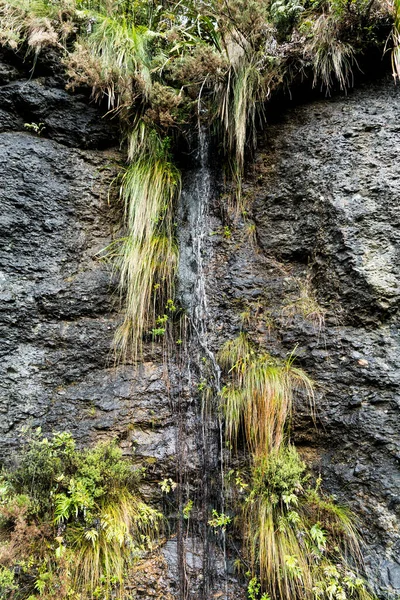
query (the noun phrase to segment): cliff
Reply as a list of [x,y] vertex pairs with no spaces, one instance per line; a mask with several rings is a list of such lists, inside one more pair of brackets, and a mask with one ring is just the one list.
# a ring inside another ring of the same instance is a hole
[[[98,254],[118,235],[118,208],[109,206],[108,189],[120,157],[116,125],[83,94],[68,94],[55,66],[46,61],[34,72],[4,56],[0,71],[0,155],[3,208],[1,219],[1,393],[0,454],[7,461],[20,443],[20,426],[40,426],[45,432],[70,430],[81,444],[117,437],[126,453],[147,464],[146,494],[162,503],[158,482],[165,477],[175,478],[177,465],[193,489],[201,490],[219,464],[218,425],[211,417],[207,462],[199,435],[203,417],[199,397],[203,368],[195,363],[200,349],[211,362],[222,343],[244,328],[273,355],[284,357],[295,349],[297,361],[316,381],[316,424],[312,419],[306,403],[298,405],[292,431],[295,443],[316,474],[321,473],[325,488],[357,513],[365,541],[364,556],[369,579],[382,594],[400,592],[399,500],[399,331],[399,243],[398,88],[386,77],[360,86],[346,94],[276,110],[259,139],[258,150],[243,185],[244,212],[239,216],[227,211],[219,173],[207,149],[186,169],[178,226],[181,249],[179,296],[195,326],[189,347],[166,368],[161,343],[146,345],[142,366],[114,365],[112,339],[121,316],[112,268]],[[218,570],[210,589],[214,594],[224,589],[222,559],[203,546],[198,552],[187,550],[188,571],[193,570],[192,598],[206,570]],[[172,539],[166,547],[173,593],[177,552]],[[137,595],[151,598],[151,578],[147,579]],[[237,594],[233,573],[229,574],[231,590]]]

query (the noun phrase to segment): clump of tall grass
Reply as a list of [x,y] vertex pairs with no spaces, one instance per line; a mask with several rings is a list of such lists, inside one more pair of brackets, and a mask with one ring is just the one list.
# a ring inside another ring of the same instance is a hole
[[237,447],[238,439],[242,436],[247,454],[247,478],[240,477],[242,496],[241,511],[236,520],[243,537],[245,552],[252,578],[259,582],[268,599],[279,600],[284,598],[311,600],[372,599],[364,583],[355,573],[360,564],[360,550],[353,515],[322,494],[319,480],[314,487],[310,485],[305,465],[294,446],[288,442],[288,427],[295,393],[301,390],[309,399],[311,413],[314,409],[313,382],[304,371],[294,366],[292,356],[285,361],[277,360],[265,353],[258,353],[242,332],[238,337],[225,343],[217,357],[229,380],[221,394],[221,403],[224,414],[227,440],[232,448]]
[[126,490],[121,490],[118,499],[104,501],[99,504],[98,519],[101,525],[89,527],[84,523],[69,525],[66,535],[66,542],[70,547],[72,587],[77,590],[83,590],[90,595],[101,589],[106,597],[124,598],[123,585],[127,571],[134,561],[151,547],[151,541],[156,538],[160,527],[160,514],[152,509]]
[[222,400],[228,440],[234,445],[237,440],[239,429],[242,425],[245,435],[245,442],[250,452],[255,456],[267,456],[284,442],[286,425],[291,415],[294,393],[301,390],[305,392],[313,409],[314,400],[313,383],[304,371],[293,364],[293,357],[289,357],[286,361],[280,361],[265,353],[258,354],[252,347],[245,334],[241,333],[236,339],[228,341],[219,352],[219,362],[223,368],[229,370],[230,382],[222,391]]
[[124,319],[116,334],[117,350],[125,360],[131,352],[135,360],[140,352],[143,335],[154,324],[158,305],[164,307],[168,299],[173,298],[173,287],[178,253],[174,235],[173,218],[174,204],[180,192],[181,181],[179,171],[171,162],[168,140],[163,140],[157,132],[140,121],[128,137],[128,158],[131,162],[122,177],[121,184],[121,195],[124,205],[125,222],[127,234],[118,244],[114,254],[120,273],[120,287],[124,305]]
[[[317,597],[326,599],[339,598],[339,592],[345,593],[346,598],[371,598],[364,582],[355,573],[361,555],[353,517],[350,512],[334,503],[331,499],[322,497],[318,484],[314,487],[307,484],[306,466],[292,445],[284,445],[267,456],[256,458],[251,470],[251,481],[240,519],[247,553],[253,572],[257,574],[263,587],[272,598],[297,598],[313,600]],[[331,596],[334,584],[337,591]]]
[[336,81],[342,91],[352,86],[353,72],[353,67],[357,65],[355,47],[350,43],[340,39],[340,19],[331,13],[322,13],[314,22],[312,28],[312,32],[304,49],[306,55],[309,54],[312,62],[314,74],[314,87],[319,82],[329,92]]
[[150,549],[157,538],[162,524],[162,515],[142,501],[138,489],[138,475],[123,458],[120,450],[114,443],[100,444],[88,450],[78,450],[72,437],[66,433],[58,433],[48,440],[38,431],[32,435],[16,468],[2,474],[0,482],[0,568],[14,574],[11,582],[17,599],[25,600],[38,594],[46,600],[74,598],[84,600],[117,598],[122,600],[128,597],[124,585],[129,568],[144,553]]
[[[263,85],[263,79],[257,64],[257,60],[254,54],[249,55],[244,54],[238,61],[231,64],[224,78],[216,87],[216,96],[218,116],[222,130],[225,150],[231,161],[233,174],[239,187],[244,166],[245,150],[249,132],[255,137],[257,114],[262,115],[263,111],[263,104],[268,96]],[[253,136],[253,146],[256,140]]]

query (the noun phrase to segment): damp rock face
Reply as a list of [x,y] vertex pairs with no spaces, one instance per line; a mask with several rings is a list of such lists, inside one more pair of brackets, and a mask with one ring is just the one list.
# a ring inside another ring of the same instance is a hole
[[[108,245],[121,234],[121,208],[117,201],[110,204],[109,191],[120,155],[118,129],[86,95],[68,93],[56,59],[44,58],[32,75],[31,69],[12,56],[3,57],[0,51],[0,186],[2,193],[0,224],[0,464],[14,462],[24,440],[23,429],[40,427],[45,435],[57,431],[70,431],[81,446],[108,439],[117,439],[125,454],[146,470],[142,490],[145,500],[160,508],[175,506],[173,495],[165,499],[158,484],[167,477],[176,479],[177,445],[177,403],[185,417],[185,437],[181,449],[190,463],[191,481],[199,480],[199,444],[195,430],[199,414],[186,385],[186,370],[170,361],[167,369],[161,344],[145,344],[142,362],[136,367],[115,363],[113,339],[121,317],[116,277],[107,261],[99,259]],[[135,569],[128,588],[136,598],[177,598],[179,575],[176,563],[156,554]],[[202,566],[197,564],[190,570],[201,589]]]
[[323,477],[325,488],[358,515],[365,544],[363,552],[370,579],[382,593],[398,593],[400,586],[400,438],[399,430],[400,364],[399,304],[400,294],[400,168],[399,91],[390,78],[366,85],[344,96],[316,101],[289,109],[269,124],[259,143],[259,150],[244,187],[244,201],[253,208],[228,237],[223,234],[219,200],[215,204],[209,226],[207,282],[210,315],[213,325],[210,335],[215,348],[244,328],[249,330],[252,338],[271,353],[282,357],[295,350],[298,365],[305,369],[317,383],[317,418],[314,426],[308,405],[300,400],[296,410],[293,437],[303,455]]
[[[297,361],[317,383],[317,417],[314,425],[308,404],[299,398],[292,436],[307,461],[323,476],[325,488],[354,510],[359,517],[365,543],[364,555],[370,579],[381,593],[400,591],[400,461],[399,414],[400,400],[399,297],[400,165],[399,91],[386,79],[331,100],[323,99],[289,109],[268,125],[243,188],[248,209],[246,218],[227,225],[225,201],[215,191],[220,176],[203,161],[201,166],[210,196],[209,206],[198,207],[187,199],[179,212],[180,241],[183,247],[179,286],[183,303],[203,318],[201,336],[210,358],[224,342],[244,328],[272,354],[283,357],[295,349]],[[67,93],[55,61],[32,75],[26,67],[3,58],[0,67],[0,181],[2,196],[0,227],[0,458],[8,461],[21,442],[21,426],[43,427],[44,432],[70,430],[82,445],[117,436],[126,454],[146,462],[146,498],[168,504],[171,498],[162,499],[158,483],[165,477],[176,477],[177,437],[187,480],[197,490],[206,477],[201,436],[201,410],[198,396],[199,368],[187,377],[196,353],[165,369],[161,346],[148,347],[138,370],[129,365],[114,366],[112,339],[120,318],[115,277],[98,255],[118,234],[118,214],[109,208],[108,191],[118,153],[118,131],[84,95]],[[176,597],[178,584],[176,541],[171,539],[157,559],[137,575],[137,597]],[[198,598],[208,566],[213,571],[213,595],[219,598],[226,586],[218,552],[203,558],[197,538],[186,551],[188,572],[194,583],[190,598]],[[218,478],[218,429],[213,443],[207,446],[210,477]],[[189,172],[183,199],[191,198],[190,179],[201,192],[204,187]],[[230,595],[239,599],[241,594],[232,570],[229,574]],[[199,311],[192,301],[193,289],[204,293]]]
[[2,191],[2,209],[0,217],[0,353],[0,456],[10,458],[10,450],[19,446],[21,428],[41,426],[44,431],[71,431],[82,445],[103,438],[118,437],[129,455],[135,449],[143,457],[162,458],[166,464],[175,454],[172,417],[167,398],[167,380],[157,349],[147,357],[138,371],[128,366],[114,367],[112,340],[119,321],[119,304],[115,280],[109,267],[98,255],[118,234],[118,216],[108,202],[109,185],[115,174],[115,163],[121,158],[117,149],[118,131],[84,95],[73,95],[64,90],[64,84],[50,75],[34,77],[3,61],[0,72],[0,184]]

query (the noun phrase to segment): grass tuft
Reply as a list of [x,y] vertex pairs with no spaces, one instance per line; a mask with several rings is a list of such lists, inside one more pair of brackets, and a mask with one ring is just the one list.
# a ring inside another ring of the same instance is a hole
[[288,299],[285,303],[282,310],[282,314],[285,319],[290,322],[297,313],[305,319],[311,322],[316,329],[320,332],[322,331],[325,325],[325,320],[326,310],[318,303],[311,285],[310,277],[306,277],[305,280],[297,279],[296,282],[298,285],[298,296],[295,300]]
[[[59,43],[59,33],[56,31],[53,20],[58,11],[55,5],[45,0],[7,0],[7,2],[0,3],[0,45],[7,46],[13,50],[16,50],[26,41],[28,51],[34,52],[37,55],[45,46],[57,46]],[[58,8],[62,12],[62,5]]]
[[293,365],[293,357],[289,357],[286,361],[280,361],[267,354],[257,354],[251,346],[245,334],[241,333],[236,339],[226,342],[219,354],[219,362],[224,369],[229,370],[230,384],[222,390],[222,404],[225,415],[227,437],[231,444],[236,444],[239,428],[243,426],[247,447],[254,456],[268,456],[273,450],[278,449],[285,439],[285,427],[291,415],[294,394],[300,390],[306,393],[313,411],[314,403],[313,383],[303,370]]
[[[273,451],[268,457],[259,457],[254,460],[251,475],[251,488],[243,508],[242,521],[245,543],[253,571],[257,572],[264,589],[268,590],[272,598],[316,598],[318,590],[324,589],[321,598],[329,598],[328,574],[334,568],[336,584],[344,589],[357,579],[357,584],[347,597],[354,598],[370,598],[363,581],[354,576],[354,570],[361,556],[353,517],[349,510],[339,506],[330,499],[322,496],[317,482],[317,487],[307,486],[306,466],[293,446],[287,445]],[[353,564],[350,568],[350,558]]]
[[92,87],[92,95],[97,101],[106,95],[109,109],[119,109],[123,106],[130,107],[134,102],[136,98],[147,98],[150,92],[152,84],[150,69],[150,55],[148,49],[148,44],[153,34],[145,26],[137,26],[123,15],[113,17],[107,14],[93,13],[94,26],[90,31],[80,36],[74,52],[69,56],[67,61],[68,73],[72,81],[71,88],[83,83]]
[[236,447],[239,436],[243,435],[249,463],[247,474],[236,480],[242,496],[241,512],[235,520],[243,536],[245,557],[250,567],[248,574],[264,593],[262,597],[278,600],[289,598],[296,600],[351,600],[373,600],[365,584],[356,573],[362,563],[355,520],[350,511],[339,506],[321,492],[319,479],[313,488],[309,483],[305,465],[294,446],[288,443],[288,424],[291,414],[294,394],[300,390],[308,396],[312,412],[314,408],[313,382],[301,369],[294,367],[292,355],[285,361],[279,361],[264,353],[257,353],[242,332],[237,338],[224,344],[218,358],[229,379],[229,383],[222,391],[222,405],[225,415],[226,434],[230,447]]
[[305,46],[305,53],[310,55],[312,60],[314,75],[314,87],[320,82],[321,86],[329,93],[336,81],[339,86],[340,90],[345,90],[352,86],[353,80],[353,67],[357,65],[355,48],[351,44],[340,39],[340,20],[335,17],[331,14],[322,13],[313,23],[312,34]]
[[81,523],[68,527],[67,542],[70,546],[73,559],[71,566],[71,577],[73,589],[84,590],[90,595],[103,588],[103,593],[107,596],[123,598],[125,595],[122,587],[127,570],[135,558],[141,557],[143,553],[149,549],[150,542],[158,535],[160,523],[160,515],[126,490],[122,490],[118,500],[103,503],[99,508],[99,526],[90,528]]

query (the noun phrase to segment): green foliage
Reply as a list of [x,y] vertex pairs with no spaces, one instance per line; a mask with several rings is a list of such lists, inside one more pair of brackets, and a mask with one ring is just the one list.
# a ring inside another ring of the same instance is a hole
[[15,582],[15,572],[11,569],[4,567],[0,567],[0,600],[8,600],[11,596],[12,592],[17,589]]
[[176,481],[175,483],[171,478],[166,478],[160,482],[159,483],[162,492],[167,494],[176,489],[177,485]]
[[247,591],[248,599],[251,600],[270,600],[269,594],[265,593],[264,592],[261,596],[261,585],[257,577],[252,577],[249,582],[248,584]]
[[[244,503],[241,521],[245,544],[253,573],[258,573],[262,589],[267,589],[272,598],[310,598],[318,597],[331,600],[332,585],[328,577],[331,569],[336,569],[342,588],[346,590],[346,598],[371,598],[363,580],[354,574],[354,568],[360,555],[354,521],[350,513],[338,506],[330,498],[324,498],[318,488],[306,486],[305,467],[293,446],[282,446],[268,457],[256,460],[252,466],[249,492]],[[351,590],[342,584],[345,577],[358,582]],[[352,557],[353,567],[349,567],[348,556]]]
[[215,529],[215,530],[220,529],[224,531],[229,523],[231,522],[231,517],[223,513],[219,513],[214,508],[212,511],[212,517],[208,522],[209,525]]
[[188,520],[189,519],[193,509],[193,500],[189,499],[183,508],[183,515],[184,519]]
[[304,6],[301,2],[294,0],[275,0],[271,5],[270,13],[272,20],[280,34],[284,36],[291,30],[298,19],[299,15],[305,10]]
[[249,497],[268,494],[270,499],[274,503],[283,502],[289,506],[288,498],[293,498],[302,487],[306,465],[300,458],[297,451],[293,445],[287,445],[275,450],[268,456],[262,455],[256,458],[253,468],[252,475],[252,490]]
[[24,123],[24,128],[28,130],[33,132],[40,137],[45,130],[46,128],[44,124],[45,123]]
[[[67,433],[59,433],[50,438],[42,437],[40,430],[31,436],[16,468],[4,474],[1,487],[0,518],[3,540],[0,546],[0,563],[4,586],[14,585],[18,600],[38,595],[49,599],[54,597],[90,599],[98,591],[104,599],[112,597],[124,598],[124,581],[127,570],[134,560],[151,547],[158,534],[162,519],[161,514],[140,500],[137,488],[138,475],[122,457],[121,450],[113,443],[101,443],[90,449],[78,450],[71,435]],[[18,566],[20,574],[11,581],[7,569]]]
[[166,329],[164,328],[153,328],[151,331],[151,333],[154,339],[155,338],[160,337],[165,335]]

